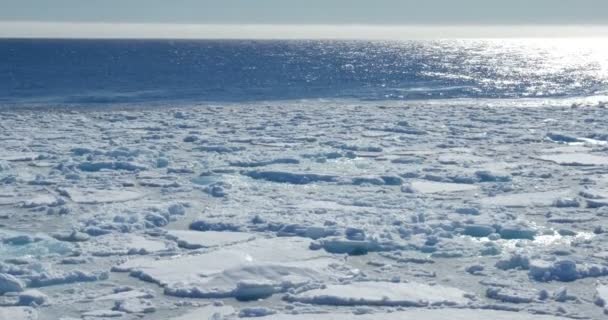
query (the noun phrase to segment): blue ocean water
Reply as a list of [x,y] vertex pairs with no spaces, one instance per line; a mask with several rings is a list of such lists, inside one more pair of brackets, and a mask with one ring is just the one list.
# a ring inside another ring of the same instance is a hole
[[49,103],[86,105],[91,104],[168,102],[258,101],[296,99],[324,99],[399,100],[475,98],[583,97],[606,94],[608,90],[608,50],[601,40],[562,39],[544,40],[465,40],[390,42],[356,41],[254,41],[86,40],[6,40],[0,40],[0,104]]

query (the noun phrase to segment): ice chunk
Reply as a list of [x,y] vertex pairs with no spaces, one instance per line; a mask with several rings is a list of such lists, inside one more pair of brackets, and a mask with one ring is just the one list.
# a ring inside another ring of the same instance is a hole
[[337,177],[332,175],[321,174],[311,173],[300,173],[281,171],[247,171],[241,173],[254,179],[265,180],[273,182],[295,184],[306,184],[318,182],[333,182],[337,181]]
[[608,157],[602,156],[586,153],[568,153],[566,154],[550,154],[538,156],[537,159],[554,163],[565,166],[604,166],[608,165]]
[[211,219],[205,219],[201,220],[198,220],[191,223],[189,227],[191,230],[204,231],[238,231],[242,228],[237,225],[217,219],[209,220]]
[[232,166],[243,167],[251,167],[249,168],[267,166],[275,164],[299,164],[300,162],[299,160],[291,158],[278,158],[276,159],[269,160],[247,161],[240,161],[230,162],[231,167]]
[[488,206],[498,206],[519,208],[520,207],[548,207],[552,206],[560,199],[567,197],[572,194],[571,190],[558,190],[542,192],[536,192],[513,194],[503,194],[492,197],[485,198],[481,200],[481,204]]
[[115,304],[114,310],[123,312],[131,314],[132,313],[152,313],[156,311],[156,306],[152,302],[144,300],[138,299],[129,299],[127,300],[116,301]]
[[2,160],[12,162],[17,162],[32,161],[40,159],[41,157],[40,155],[35,153],[19,152],[11,152],[4,150],[0,156],[0,160]]
[[606,285],[599,285],[596,287],[595,300],[595,304],[601,307],[607,307],[608,301],[608,286]]
[[399,248],[393,242],[380,242],[372,239],[368,240],[354,240],[344,239],[337,237],[332,237],[330,238],[320,240],[316,243],[311,244],[311,249],[315,250],[321,248],[330,253],[339,254],[360,255],[364,255],[370,252],[379,251],[390,251]]
[[[5,257],[17,257],[29,255],[44,256],[54,254],[66,254],[72,252],[72,248],[70,244],[62,242],[47,236],[41,235],[29,235],[19,234],[12,232],[7,232],[10,236],[3,238],[2,242],[8,245],[0,245],[0,258]],[[4,231],[6,230],[0,229],[0,238]]]
[[164,286],[166,294],[177,296],[206,298],[223,297],[235,297],[241,299],[253,299],[301,285],[313,280],[327,278],[329,266],[337,261],[324,254],[308,250],[310,240],[299,238],[275,238],[250,241],[202,254],[157,260],[150,258],[133,259],[115,267],[114,271],[131,271],[132,275]]
[[81,242],[89,240],[89,236],[87,234],[79,232],[75,230],[69,233],[58,233],[53,235],[54,238],[60,241],[73,242]]
[[190,249],[194,249],[223,246],[251,240],[255,237],[250,234],[242,232],[232,232],[228,231],[224,232],[214,231],[207,231],[203,232],[199,231],[177,230],[170,230],[167,234],[168,238],[175,239],[180,247]]
[[514,223],[507,225],[501,226],[499,232],[500,236],[504,239],[526,239],[533,240],[537,232],[534,228],[528,226],[524,223]]
[[37,194],[36,196],[29,198],[23,199],[20,203],[21,206],[25,208],[34,208],[44,206],[48,206],[53,207],[64,203],[66,201],[63,201],[50,194]]
[[580,272],[577,268],[577,264],[571,260],[559,260],[554,262],[550,261],[538,260],[539,259],[530,261],[529,275],[534,279],[538,281],[549,281],[553,280],[564,281],[573,281],[581,277]]
[[262,317],[274,314],[277,312],[273,310],[268,308],[262,307],[249,307],[247,308],[241,309],[239,313],[239,317],[244,318],[258,317]]
[[80,244],[80,248],[86,252],[94,256],[130,255],[141,254],[148,254],[162,251],[170,249],[170,246],[164,241],[153,239],[149,239],[143,236],[135,234],[109,234],[95,237],[94,237],[88,241]]
[[60,191],[67,196],[73,201],[80,204],[93,204],[112,203],[125,202],[140,199],[146,195],[136,190],[123,189],[125,190],[107,190],[97,189],[75,188],[65,188]]
[[438,182],[421,180],[416,180],[411,182],[410,187],[414,192],[427,194],[442,193],[464,192],[478,190],[480,187],[473,185],[469,184],[449,183]]
[[463,234],[468,235],[474,237],[486,237],[490,235],[491,234],[495,233],[496,230],[492,226],[488,225],[478,224],[469,224],[471,225],[466,225],[464,229]]
[[515,254],[508,257],[502,259],[496,262],[495,266],[502,270],[509,270],[519,268],[527,270],[530,266],[530,260],[527,256],[520,254]]
[[124,312],[111,310],[92,310],[94,311],[90,311],[82,313],[82,317],[86,318],[84,319],[91,318],[117,318],[122,317],[126,314]]
[[21,306],[42,306],[48,302],[48,296],[43,293],[39,291],[34,289],[30,289],[22,292],[18,296],[18,300],[17,304]]
[[422,307],[432,305],[463,305],[470,301],[466,292],[459,289],[438,285],[432,286],[419,283],[400,283],[367,281],[365,282],[359,282],[343,285],[330,285],[324,288],[307,291],[296,295],[291,295],[286,298],[289,300],[312,304],[349,306],[362,305]]
[[486,291],[486,295],[488,298],[498,300],[502,302],[511,303],[530,303],[536,300],[539,296],[538,292],[530,290],[519,289],[503,288],[488,288]]
[[2,295],[9,292],[20,292],[24,290],[25,286],[25,284],[19,279],[9,274],[0,274],[0,295]]
[[142,290],[128,290],[126,291],[118,292],[111,294],[105,295],[95,298],[96,301],[115,301],[133,299],[149,299],[155,297],[152,293]]
[[103,170],[115,170],[134,171],[138,171],[147,169],[146,166],[131,162],[127,162],[118,161],[114,162],[83,162],[78,165],[78,169],[85,172],[97,172]]
[[45,272],[28,277],[30,281],[29,286],[34,288],[73,283],[84,282],[91,282],[108,279],[108,273],[106,272],[94,273],[96,272],[89,272],[78,270],[66,272]]
[[456,212],[457,213],[465,215],[479,215],[481,214],[479,209],[478,208],[470,207],[465,207],[463,208],[459,208],[455,210]]

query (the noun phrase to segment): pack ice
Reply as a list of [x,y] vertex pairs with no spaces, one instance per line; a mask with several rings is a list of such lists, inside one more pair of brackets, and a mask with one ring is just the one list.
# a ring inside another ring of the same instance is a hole
[[606,128],[608,114],[602,105],[579,106],[493,107],[445,100],[440,104],[428,102],[284,102],[137,108],[0,109],[0,319],[136,319],[165,320],[261,318],[270,320],[307,319],[472,319],[523,320],[602,319],[607,315],[608,257],[605,244],[608,239],[608,156]]

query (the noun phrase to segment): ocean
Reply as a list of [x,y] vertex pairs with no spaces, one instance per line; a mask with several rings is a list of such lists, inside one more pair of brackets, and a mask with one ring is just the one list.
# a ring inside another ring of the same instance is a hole
[[72,40],[0,39],[0,104],[13,106],[40,104],[69,105],[146,104],[215,102],[242,102],[305,99],[351,99],[368,101],[383,100],[478,99],[559,98],[603,96],[608,93],[608,51],[600,39],[457,40],[388,42],[384,41],[257,41],[245,40],[215,41],[169,40]]

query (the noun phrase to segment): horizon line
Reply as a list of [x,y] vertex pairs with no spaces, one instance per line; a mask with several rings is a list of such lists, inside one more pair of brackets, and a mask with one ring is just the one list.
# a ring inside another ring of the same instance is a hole
[[480,24],[434,25],[428,24],[394,25],[344,24],[211,24],[167,23],[122,23],[100,22],[47,22],[25,21],[0,21],[0,38],[11,39],[151,39],[196,40],[407,40],[440,39],[476,39],[499,38],[591,38],[608,37],[608,25],[588,25],[584,24],[560,25],[541,24],[537,25],[510,25],[500,24],[494,25]]

